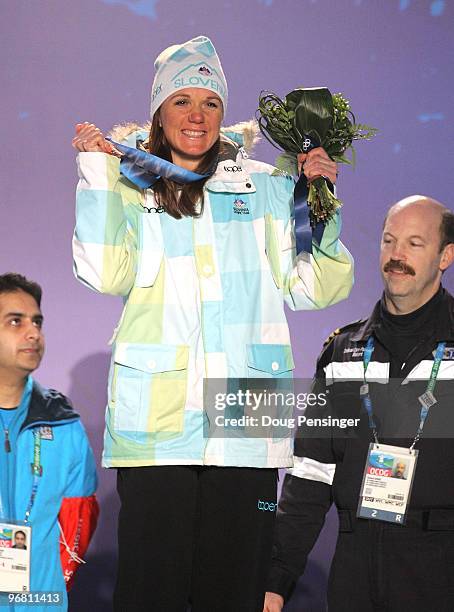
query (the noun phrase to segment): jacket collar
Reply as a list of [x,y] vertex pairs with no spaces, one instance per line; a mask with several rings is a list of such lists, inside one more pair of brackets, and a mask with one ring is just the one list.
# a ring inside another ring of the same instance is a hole
[[[454,341],[454,299],[446,289],[442,288],[442,297],[440,307],[440,315],[436,323],[435,334],[435,342],[445,341]],[[382,324],[381,313],[380,315],[382,298],[376,304],[371,315],[357,331],[352,337],[352,340],[358,342],[366,341]]]
[[357,342],[366,342],[369,337],[374,334],[375,330],[380,326],[381,322],[380,311],[381,305],[381,301],[378,301],[375,306],[373,311],[369,318],[360,326],[356,333],[352,335],[351,340]]
[[255,185],[247,169],[243,164],[244,160],[247,156],[243,148],[224,136],[222,136],[222,143],[221,150],[217,167],[212,176],[206,181],[205,185],[207,189],[213,192],[218,192],[234,194],[243,194],[247,195],[256,191]]
[[50,425],[59,424],[63,422],[75,420],[81,418],[73,409],[68,399],[57,391],[44,388],[38,382],[33,381],[32,390],[27,415],[21,426],[21,430],[37,424],[48,424]]
[[435,332],[436,336],[435,339],[437,342],[444,341],[454,341],[454,299],[446,289],[442,288],[443,293],[440,308],[440,315],[437,320]]
[[219,181],[232,183],[243,182],[245,178],[246,174],[242,164],[243,159],[242,150],[240,146],[225,136],[221,136],[221,146],[217,166],[214,173],[212,175],[206,182],[207,186],[210,187],[210,183]]

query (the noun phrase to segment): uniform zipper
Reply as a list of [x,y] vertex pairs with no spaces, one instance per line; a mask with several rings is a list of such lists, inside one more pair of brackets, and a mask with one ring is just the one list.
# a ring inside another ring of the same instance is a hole
[[4,429],[5,439],[4,444],[6,454],[11,452],[11,444],[9,438],[9,431],[8,429]]
[[6,453],[10,453],[11,451],[11,445],[9,437],[9,428],[5,427],[5,423],[3,420],[2,416],[0,414],[0,423],[3,429],[4,433],[4,449]]

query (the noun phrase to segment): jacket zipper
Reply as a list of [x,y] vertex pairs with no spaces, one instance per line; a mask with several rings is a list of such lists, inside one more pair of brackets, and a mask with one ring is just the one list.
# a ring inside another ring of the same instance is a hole
[[11,452],[11,444],[9,438],[9,430],[7,429],[4,430],[5,438],[4,445],[6,454]]

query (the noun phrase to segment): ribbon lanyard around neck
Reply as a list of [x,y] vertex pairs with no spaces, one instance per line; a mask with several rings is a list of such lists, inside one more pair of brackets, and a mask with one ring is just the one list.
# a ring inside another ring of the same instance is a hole
[[30,514],[36,497],[41,475],[42,477],[41,452],[41,436],[39,428],[33,431],[34,438],[33,461],[31,464],[31,469],[33,476],[32,490],[29,503],[25,515],[25,523],[28,523]]
[[[433,394],[435,387],[440,366],[443,356],[446,343],[441,341],[437,346],[430,376],[427,385],[425,393],[418,398],[421,404],[420,421],[418,429],[410,449],[411,451],[421,436],[427,416],[431,406],[435,404],[436,400]],[[376,426],[374,419],[372,403],[369,392],[369,386],[366,379],[366,374],[374,349],[374,337],[370,336],[366,345],[363,356],[363,384],[360,388],[360,396],[364,407],[367,412],[369,421],[369,427],[372,429],[375,443],[378,443],[378,438]]]
[[105,138],[118,150],[123,154],[120,163],[120,171],[125,177],[141,189],[147,189],[153,186],[162,176],[179,184],[186,184],[198,181],[207,178],[213,174],[215,169],[215,164],[206,175],[190,171],[171,162],[145,151],[141,150],[118,143],[109,138]]

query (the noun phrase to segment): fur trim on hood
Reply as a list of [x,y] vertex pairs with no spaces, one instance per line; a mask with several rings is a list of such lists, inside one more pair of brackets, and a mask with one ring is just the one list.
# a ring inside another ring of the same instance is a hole
[[[243,147],[248,154],[251,154],[255,145],[260,138],[258,125],[255,119],[241,122],[229,127],[221,127],[221,134],[234,142],[238,145]],[[142,125],[132,122],[115,125],[107,135],[115,141],[120,142],[127,139],[134,131],[150,132],[151,122]]]

